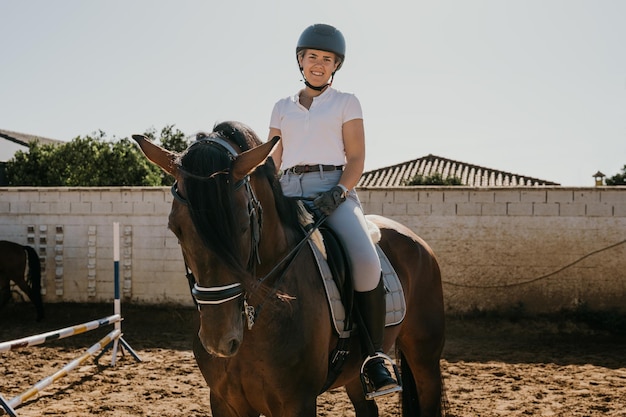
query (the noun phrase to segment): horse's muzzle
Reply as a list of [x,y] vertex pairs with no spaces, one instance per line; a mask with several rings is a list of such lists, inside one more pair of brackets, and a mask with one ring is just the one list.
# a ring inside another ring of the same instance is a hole
[[204,325],[201,325],[198,336],[205,350],[213,356],[225,358],[231,357],[237,354],[238,351],[241,344],[241,338],[236,335],[235,332],[229,332],[217,340],[213,342],[207,338],[205,333],[203,330]]
[[198,333],[199,339],[205,350],[213,356],[222,357],[231,357],[237,354],[242,342],[244,334],[244,318],[242,312],[242,303],[234,300],[229,303],[218,305],[199,305],[200,325]]

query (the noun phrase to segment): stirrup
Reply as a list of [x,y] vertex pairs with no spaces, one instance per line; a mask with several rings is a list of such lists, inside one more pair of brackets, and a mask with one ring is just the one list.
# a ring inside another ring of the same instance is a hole
[[[373,400],[374,398],[402,391],[402,385],[400,375],[397,367],[394,361],[387,355],[381,352],[375,352],[374,355],[368,355],[363,362],[360,371],[360,377],[363,390],[365,394],[366,400]],[[388,362],[392,367],[396,378],[397,384],[394,386],[384,389],[376,391],[372,383],[365,375],[365,368],[369,362],[376,359],[381,359],[385,362]]]

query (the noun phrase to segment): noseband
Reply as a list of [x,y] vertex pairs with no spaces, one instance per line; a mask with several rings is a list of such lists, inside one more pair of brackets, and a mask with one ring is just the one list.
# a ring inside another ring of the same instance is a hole
[[[193,274],[189,268],[185,259],[186,274],[191,288],[191,292],[195,302],[198,306],[203,305],[215,305],[224,303],[236,299],[244,294],[241,283],[235,283],[223,286],[209,287],[204,287],[198,285]],[[258,247],[259,245],[262,223],[262,208],[260,203],[255,194],[248,175],[234,185],[235,191],[244,186],[246,191],[248,203],[248,212],[252,232],[251,235],[251,254],[248,266],[249,270],[254,270],[255,262],[260,262]],[[227,152],[227,153],[232,162],[238,154],[238,153],[228,142],[221,138],[217,137],[200,138],[196,143],[201,142],[208,142],[216,145]],[[171,192],[174,198],[183,205],[189,206],[189,201],[181,195],[178,189],[178,183],[175,181],[171,188]],[[199,179],[209,179],[213,176],[203,177],[199,177],[193,174],[186,174]],[[244,299],[247,311],[247,304]]]
[[194,283],[192,294],[197,304],[217,305],[236,299],[243,293],[240,282],[224,286],[214,287],[202,287]]

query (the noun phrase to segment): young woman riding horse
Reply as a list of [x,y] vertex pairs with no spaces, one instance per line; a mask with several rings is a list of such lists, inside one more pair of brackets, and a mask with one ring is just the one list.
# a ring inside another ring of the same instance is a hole
[[[212,416],[219,417],[265,416],[270,417],[316,417],[316,398],[328,382],[331,351],[337,346],[338,336],[334,329],[324,287],[312,249],[302,244],[305,234],[298,221],[296,203],[283,195],[272,160],[267,158],[279,138],[262,143],[251,129],[241,123],[218,124],[212,133],[195,142],[181,155],[165,150],[139,135],[133,136],[149,159],[176,178],[168,225],[179,241],[199,312],[199,326],[194,342],[194,356],[210,390]],[[440,271],[435,256],[425,242],[404,226],[380,216],[367,217],[380,228],[382,237],[379,243],[400,278],[406,301],[406,315],[400,324],[386,328],[381,348],[385,353],[395,344],[401,362],[403,416],[433,417],[442,415],[442,391],[440,359],[444,341],[444,316]],[[344,386],[358,417],[377,417],[377,402],[367,400],[360,379],[362,351],[358,335],[353,335],[348,346],[349,354],[342,371],[328,389]]]
[[277,136],[281,137],[271,156],[282,172],[280,181],[284,194],[290,197],[305,197],[318,196],[310,206],[327,216],[326,224],[338,234],[348,254],[354,284],[356,305],[370,340],[364,344],[372,347],[371,352],[364,348],[364,376],[370,383],[372,397],[389,394],[402,390],[384,365],[382,346],[385,322],[385,292],[382,280],[381,265],[375,248],[370,238],[360,201],[354,188],[362,175],[365,155],[365,144],[362,112],[359,101],[354,95],[337,91],[331,87],[332,79],[345,61],[346,42],[342,33],[331,25],[315,24],[305,29],[297,43],[296,58],[306,86],[295,95],[276,102],[271,116],[269,138]]

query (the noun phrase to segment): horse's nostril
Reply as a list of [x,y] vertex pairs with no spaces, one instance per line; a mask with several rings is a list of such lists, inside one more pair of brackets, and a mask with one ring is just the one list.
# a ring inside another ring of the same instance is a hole
[[232,339],[229,344],[229,353],[230,355],[234,355],[238,350],[240,345],[240,342],[236,339]]

